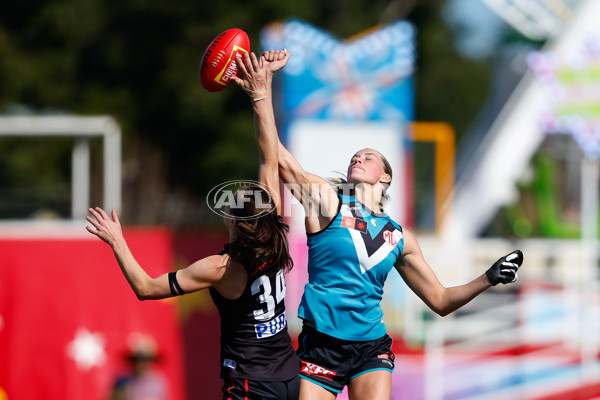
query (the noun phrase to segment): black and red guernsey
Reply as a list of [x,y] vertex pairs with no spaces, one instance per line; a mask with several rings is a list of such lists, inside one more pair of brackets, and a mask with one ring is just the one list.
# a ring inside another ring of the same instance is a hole
[[[260,268],[255,271],[248,271],[248,267],[244,266],[248,272],[248,280],[244,292],[238,299],[229,300],[220,295],[216,289],[210,287],[210,294],[219,312],[221,320],[221,353],[220,357],[221,379],[231,377],[265,381],[285,381],[293,378],[299,374],[299,361],[294,350],[288,333],[285,309],[285,297],[286,289],[283,269],[274,277],[261,274]],[[221,254],[227,253],[227,244]]]

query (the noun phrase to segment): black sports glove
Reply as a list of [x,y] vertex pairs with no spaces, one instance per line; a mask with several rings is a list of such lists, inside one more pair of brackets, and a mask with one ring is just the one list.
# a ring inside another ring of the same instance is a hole
[[518,279],[517,272],[518,268],[522,265],[523,259],[523,254],[521,250],[514,250],[514,251],[496,261],[486,272],[487,278],[493,287],[499,283],[507,284],[515,281]]

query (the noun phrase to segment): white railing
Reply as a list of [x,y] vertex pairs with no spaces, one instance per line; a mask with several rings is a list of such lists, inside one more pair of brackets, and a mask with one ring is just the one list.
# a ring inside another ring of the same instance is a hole
[[[467,306],[468,313],[455,313],[443,318],[437,317],[428,322],[407,321],[408,326],[421,326],[425,345],[424,391],[426,400],[459,399],[527,399],[544,394],[554,394],[595,383],[600,384],[600,292],[597,251],[579,240],[525,240],[514,243],[502,240],[475,240],[467,245],[470,251],[462,251],[463,259],[460,267],[451,263],[438,265],[436,271],[443,281],[457,283],[473,272],[473,265],[487,265],[514,247],[522,248],[526,260],[519,273],[520,279],[517,293],[500,295],[511,286],[494,287],[495,297],[486,292]],[[437,247],[437,254],[450,254],[443,243],[432,238],[421,241],[425,255],[429,254]],[[492,305],[485,297],[510,299],[502,305]],[[421,301],[413,301],[410,307],[423,308]],[[408,316],[421,314],[413,310]],[[416,332],[409,333],[412,339]],[[446,258],[455,261],[459,258]]]

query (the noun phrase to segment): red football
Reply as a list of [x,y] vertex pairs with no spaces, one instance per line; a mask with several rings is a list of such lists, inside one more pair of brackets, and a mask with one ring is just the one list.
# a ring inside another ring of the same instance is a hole
[[209,45],[205,51],[200,66],[200,76],[203,87],[209,91],[214,92],[222,90],[229,86],[233,81],[229,79],[237,72],[237,67],[235,61],[235,57],[249,51],[250,45],[248,35],[241,29],[234,28],[225,31],[216,37]]

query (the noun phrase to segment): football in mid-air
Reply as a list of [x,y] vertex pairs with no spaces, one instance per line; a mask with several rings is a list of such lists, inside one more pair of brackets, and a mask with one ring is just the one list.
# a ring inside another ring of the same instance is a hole
[[216,37],[209,45],[205,51],[200,66],[200,74],[201,82],[204,88],[211,92],[216,92],[225,89],[233,82],[230,78],[238,73],[235,61],[236,56],[241,55],[250,50],[250,44],[248,36],[242,29],[234,28],[225,31]]

